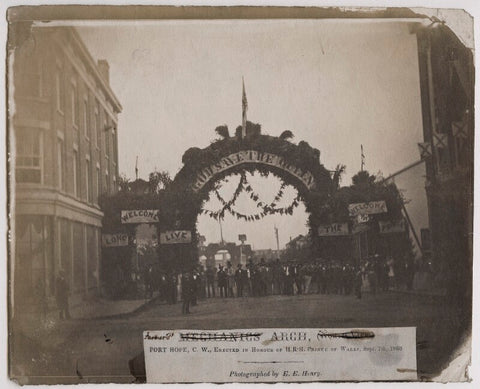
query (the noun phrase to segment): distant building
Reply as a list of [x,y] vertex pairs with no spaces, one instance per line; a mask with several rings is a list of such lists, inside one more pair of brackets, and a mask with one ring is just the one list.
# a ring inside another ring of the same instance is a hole
[[149,182],[142,179],[136,179],[135,181],[129,182],[126,186],[126,191],[140,196],[145,194],[149,194],[153,193],[152,188],[152,187]]
[[267,262],[273,261],[280,257],[280,255],[282,252],[281,250],[280,254],[277,250],[271,249],[255,249],[257,250],[253,250],[253,255],[252,260],[256,263],[260,262],[262,258]]
[[103,214],[98,205],[99,195],[117,192],[118,163],[117,140],[117,116],[123,108],[109,86],[109,64],[104,60],[95,62],[76,30],[69,27],[30,28],[19,24],[11,27],[12,38],[17,44],[14,54],[10,85],[13,86],[9,108],[13,114],[10,118],[10,150],[14,151],[14,157],[11,161],[12,185],[14,202],[12,228],[15,232],[15,243],[11,250],[14,257],[14,289],[15,303],[27,305],[39,298],[53,296],[55,291],[55,278],[61,268],[66,272],[71,294],[79,297],[98,292],[100,285],[100,249],[102,220]]
[[297,262],[311,261],[313,258],[311,250],[311,243],[309,237],[301,234],[287,242],[281,256],[281,261],[299,261]]
[[229,260],[235,268],[241,263],[241,258],[246,259],[247,260],[253,256],[253,252],[250,244],[239,245],[229,242],[225,242],[223,243],[212,243],[199,247],[199,258],[201,258],[201,264],[205,263],[206,266],[217,267],[222,264],[224,267]]
[[286,245],[286,248],[289,249],[300,249],[305,247],[309,244],[309,240],[306,236],[300,235],[295,238],[290,240]]

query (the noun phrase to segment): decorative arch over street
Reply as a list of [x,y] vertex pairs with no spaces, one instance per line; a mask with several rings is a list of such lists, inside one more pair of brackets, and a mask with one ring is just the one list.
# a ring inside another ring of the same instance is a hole
[[[215,184],[230,175],[240,174],[243,178],[246,172],[252,173],[256,171],[265,176],[271,173],[282,180],[286,184],[295,187],[298,192],[298,201],[303,201],[309,216],[308,224],[311,230],[316,230],[321,218],[322,210],[328,199],[337,187],[329,171],[320,163],[320,151],[303,140],[296,144],[286,139],[293,136],[289,130],[278,137],[261,134],[261,126],[247,121],[247,134],[243,138],[237,128],[235,136],[230,137],[225,126],[218,127],[216,131],[222,137],[203,149],[192,147],[185,152],[182,158],[183,166],[165,193],[165,211],[166,222],[162,228],[196,232],[196,222],[204,204],[215,189]],[[184,252],[178,255],[187,255],[195,259],[198,255],[197,250],[196,234],[192,233],[191,250],[189,254]],[[215,218],[223,218],[223,212],[214,215]],[[262,214],[270,212],[266,207]],[[173,250],[169,246],[166,250]]]

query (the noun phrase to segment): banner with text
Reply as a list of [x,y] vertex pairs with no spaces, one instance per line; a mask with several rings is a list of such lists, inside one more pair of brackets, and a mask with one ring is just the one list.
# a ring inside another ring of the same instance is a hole
[[370,218],[368,214],[359,214],[358,216],[357,214],[356,221],[359,225],[360,224],[369,222]]
[[105,247],[114,247],[127,246],[128,244],[128,234],[124,233],[118,233],[116,234],[102,234],[102,246]]
[[321,225],[319,226],[318,231],[318,235],[321,236],[342,236],[347,235],[349,234],[348,223],[331,223],[333,224]]
[[171,244],[190,243],[191,241],[191,231],[168,231],[160,233],[160,243],[163,244]]
[[402,220],[394,222],[386,221],[379,221],[379,230],[381,234],[399,233],[407,231],[406,230],[406,226],[405,221],[403,218]]
[[417,379],[416,344],[416,327],[392,327],[388,328],[343,329],[314,329],[310,328],[282,329],[277,328],[238,330],[179,330],[145,331],[143,337],[147,383],[176,383],[275,382],[359,381],[404,381]]
[[193,185],[192,186],[193,191],[197,192],[213,177],[217,174],[238,165],[246,163],[252,163],[268,165],[287,171],[301,181],[310,190],[315,184],[313,175],[310,171],[304,170],[290,163],[282,157],[274,154],[252,150],[243,150],[225,157],[221,159],[216,163],[204,168],[198,173]]
[[387,207],[385,201],[381,200],[382,201],[376,201],[365,203],[357,203],[349,204],[348,207],[349,215],[352,216],[374,214],[387,213]]
[[121,210],[121,223],[159,223],[159,210]]

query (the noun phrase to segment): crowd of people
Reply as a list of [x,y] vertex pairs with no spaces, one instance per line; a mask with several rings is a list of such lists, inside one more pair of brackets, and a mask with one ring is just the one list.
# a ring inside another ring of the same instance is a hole
[[234,266],[228,261],[225,265],[221,264],[217,267],[209,266],[205,267],[199,266],[192,271],[180,273],[164,273],[159,277],[154,277],[150,268],[145,277],[145,291],[151,296],[154,289],[158,289],[162,299],[168,303],[173,304],[182,299],[183,313],[190,313],[190,307],[196,305],[198,298],[224,298],[259,297],[271,295],[335,294],[346,295],[354,295],[358,298],[362,298],[362,291],[368,290],[373,294],[382,291],[388,291],[391,287],[411,289],[414,275],[413,262],[408,260],[398,261],[376,255],[366,259],[357,264],[320,260],[308,263],[299,263],[295,261],[282,262],[278,259],[274,261],[266,262],[263,258],[257,264],[251,260],[245,265],[240,264]]

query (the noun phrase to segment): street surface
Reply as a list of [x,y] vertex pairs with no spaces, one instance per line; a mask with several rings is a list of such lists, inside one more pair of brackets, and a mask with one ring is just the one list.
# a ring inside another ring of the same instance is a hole
[[29,375],[35,383],[51,383],[54,375],[53,382],[130,382],[134,380],[129,371],[128,361],[142,352],[142,331],[147,330],[176,329],[233,329],[271,327],[300,327],[323,328],[417,326],[417,356],[419,376],[428,378],[439,372],[458,340],[459,327],[464,326],[454,308],[445,303],[445,298],[397,292],[386,292],[378,295],[365,294],[360,301],[353,296],[330,295],[271,296],[253,298],[220,298],[199,300],[199,304],[191,309],[191,315],[181,315],[181,302],[173,305],[153,301],[137,313],[104,318],[64,321],[48,329],[37,328],[24,329],[22,334],[14,334],[16,367],[13,371],[14,375]]

